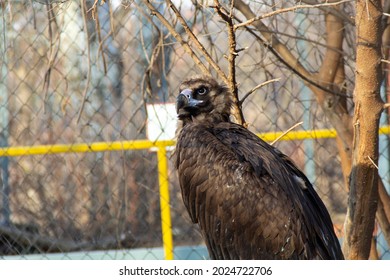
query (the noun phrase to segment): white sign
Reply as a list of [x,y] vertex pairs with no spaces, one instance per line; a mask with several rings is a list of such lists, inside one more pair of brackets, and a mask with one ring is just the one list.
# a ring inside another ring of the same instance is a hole
[[165,103],[163,104],[147,104],[147,113],[148,117],[147,124],[147,136],[150,141],[165,140],[173,140],[175,137],[175,133],[177,125],[177,117],[176,108],[174,103]]

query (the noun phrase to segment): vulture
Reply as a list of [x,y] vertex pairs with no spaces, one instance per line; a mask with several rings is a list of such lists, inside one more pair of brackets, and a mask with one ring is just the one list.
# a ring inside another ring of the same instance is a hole
[[192,222],[198,224],[211,259],[247,260],[254,259],[343,259],[343,255],[328,211],[306,176],[297,167],[291,159],[272,146],[262,140],[243,126],[230,121],[230,114],[232,102],[232,96],[226,86],[219,84],[213,77],[201,76],[188,79],[181,84],[176,106],[179,123],[177,131],[177,142],[174,153],[174,164],[177,170],[183,200]]

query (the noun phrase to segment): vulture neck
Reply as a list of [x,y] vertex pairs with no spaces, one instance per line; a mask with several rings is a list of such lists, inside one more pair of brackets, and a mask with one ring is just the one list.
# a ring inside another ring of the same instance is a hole
[[229,114],[213,113],[209,113],[207,114],[200,114],[196,116],[190,116],[184,119],[183,120],[183,126],[184,126],[191,123],[212,123],[229,122]]

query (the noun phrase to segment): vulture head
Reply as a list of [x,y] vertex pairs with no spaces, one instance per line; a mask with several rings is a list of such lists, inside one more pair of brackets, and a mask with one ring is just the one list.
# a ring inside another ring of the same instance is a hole
[[189,79],[183,82],[180,87],[180,92],[177,98],[176,108],[178,116],[178,118],[184,122],[197,120],[210,119],[223,121],[227,121],[229,118],[232,101],[231,95],[226,86],[220,84],[211,77],[204,76]]

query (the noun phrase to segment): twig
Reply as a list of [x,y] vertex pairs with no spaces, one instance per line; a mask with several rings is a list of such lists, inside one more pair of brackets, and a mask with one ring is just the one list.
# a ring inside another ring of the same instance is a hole
[[372,160],[370,156],[367,156],[368,158],[371,162],[376,168],[377,169],[379,170],[379,168],[377,164]]
[[272,12],[257,16],[244,22],[235,25],[235,29],[243,27],[250,25],[254,22],[262,19],[280,14],[301,9],[316,8],[334,6],[340,5],[347,2],[351,2],[353,0],[342,0],[342,1],[330,3],[323,3],[311,5],[311,4],[296,5],[296,6],[280,9]]
[[78,114],[77,121],[75,122],[79,123],[83,109],[84,109],[87,97],[88,89],[91,77],[91,65],[90,52],[89,35],[87,23],[86,12],[87,14],[85,0],[81,0],[81,4],[83,20],[86,35],[87,43],[87,50],[88,66],[87,79],[85,87],[82,95],[83,97],[82,103]]
[[283,133],[273,141],[270,145],[273,145],[280,139],[292,130],[298,126],[304,123],[302,122],[298,122],[300,123],[297,123],[291,127],[286,131]]
[[[201,17],[204,35],[208,41],[209,43],[209,52],[212,56],[213,52],[215,54],[214,56],[216,60],[217,63],[219,63],[219,57],[217,54],[217,48],[215,42],[213,41],[213,37],[209,29],[209,24],[207,23],[208,19],[206,13],[201,13]],[[195,3],[197,3],[196,1]]]
[[[325,13],[329,13],[332,14],[343,21],[353,26],[355,25],[355,23],[351,16],[349,15],[344,11],[337,9],[332,8],[334,7],[320,7],[319,9],[323,10]],[[323,0],[302,0],[304,3],[313,5],[318,4],[320,3],[317,3]]]
[[206,60],[212,67],[217,73],[220,78],[225,82],[223,83],[229,84],[229,81],[225,74],[219,66],[213,59],[202,44],[191,30],[181,15],[179,11],[174,4],[170,0],[166,0],[167,5],[170,7],[175,14],[178,19],[183,27],[186,33],[192,41],[194,45],[201,53],[205,58]]
[[94,0],[94,2],[91,7],[92,8],[88,9],[86,13],[88,14],[91,10],[92,12],[92,16],[94,20],[95,18],[94,19],[95,13],[95,11],[97,7],[97,2],[100,0]]
[[[148,52],[145,46],[146,46],[144,38],[143,32],[144,31],[140,30],[140,41],[142,49],[143,52],[146,60],[150,65],[150,61],[149,57]],[[159,32],[158,28],[157,31]]]
[[242,106],[243,102],[252,94],[257,90],[262,87],[271,83],[276,82],[280,80],[280,78],[276,78],[264,82],[260,84],[259,84],[246,93],[243,98],[239,101],[239,105]]
[[390,60],[381,59],[381,62],[385,63],[390,64]]
[[114,40],[115,38],[115,34],[114,19],[112,5],[110,0],[108,3],[107,1],[107,4],[109,8],[110,21],[110,25],[111,33]]
[[107,75],[108,70],[107,69],[107,65],[106,60],[104,55],[103,46],[104,42],[113,35],[111,29],[102,40],[100,37],[100,31],[99,34],[99,44],[96,57],[96,61],[98,61],[99,55],[100,52],[102,56],[102,58],[103,66],[105,75]]
[[[144,8],[142,8],[135,2],[131,3],[136,7],[139,12],[155,29],[159,34],[159,37],[161,32],[159,28],[156,24],[146,12],[145,10],[144,12]],[[146,46],[144,39],[143,33],[144,32],[140,31],[140,38],[142,50],[144,54],[145,58],[150,65],[150,61],[148,51],[147,51],[145,46]]]
[[[96,61],[98,61],[99,55],[100,53],[102,57],[103,69],[106,76],[107,74],[107,65],[106,60],[103,49],[103,44],[106,39],[110,37],[111,33],[112,32],[108,32],[108,33],[103,40],[101,34],[101,29],[98,8],[98,0],[95,0],[91,8],[87,11],[87,15],[90,11],[92,16],[92,17],[95,22],[95,32],[96,30],[99,45],[98,50],[96,56],[97,56]],[[101,1],[100,5],[106,4],[105,3],[105,2]],[[110,14],[110,22],[112,22],[111,13]]]
[[156,10],[152,4],[148,0],[144,0],[145,5],[148,7],[152,14],[153,15],[155,15],[168,30],[174,37],[182,46],[185,51],[189,54],[196,64],[204,74],[209,74],[210,72],[203,63],[194,51],[189,45],[188,42],[184,41],[180,34],[176,31],[174,27],[165,19],[163,15]]
[[386,109],[390,107],[390,103],[386,103],[383,105],[383,109]]
[[[349,97],[344,94],[335,92],[328,88],[319,84],[319,83],[312,74],[307,71],[297,59],[293,63],[287,60],[287,58],[291,58],[291,54],[285,55],[279,54],[278,50],[274,46],[274,45],[267,41],[269,38],[263,38],[257,34],[249,27],[245,26],[246,30],[253,36],[266,48],[274,54],[277,59],[289,68],[289,70],[296,74],[310,85],[314,86],[328,93],[346,98]],[[264,32],[260,34],[268,33],[270,34],[274,32],[272,32],[265,27]],[[236,20],[240,22],[239,18],[235,17]],[[276,37],[273,39],[277,41]],[[242,12],[244,11],[238,9]],[[296,63],[296,65],[293,64]]]
[[95,21],[95,28],[97,35],[99,45],[97,53],[97,57],[96,61],[98,61],[99,53],[101,54],[102,58],[103,67],[105,75],[107,75],[107,66],[106,59],[104,54],[103,45],[105,40],[110,37],[110,31],[105,37],[103,41],[101,34],[101,29],[98,11],[98,6],[96,5],[94,9],[92,11],[93,17]]
[[[61,33],[57,32],[56,37],[53,41],[53,34],[52,23],[53,23],[58,26],[56,19],[56,18],[53,12],[53,8],[51,4],[48,4],[46,7],[48,19],[48,29],[50,41],[49,55],[49,59],[47,69],[45,73],[43,86],[44,94],[44,113],[46,113],[46,104],[48,96],[49,86],[50,88],[51,75],[53,67],[59,52],[60,40],[60,34]],[[53,50],[53,47],[56,41],[58,41],[58,45],[56,50]]]
[[368,0],[364,0],[366,1],[365,5],[367,16],[367,17],[370,21],[372,19],[370,15],[369,7]]
[[[163,34],[160,33],[160,38],[158,43],[153,49],[152,53],[150,57],[149,64],[145,72],[146,78],[146,83],[147,81],[146,88],[146,92],[149,96],[150,98],[152,95],[152,87],[150,83],[151,74],[153,70],[153,68],[156,64],[157,59],[161,51],[162,53],[163,51],[161,48],[163,44]],[[162,65],[164,65],[163,62]]]
[[230,11],[228,15],[222,11],[222,8],[218,0],[214,0],[215,9],[219,15],[225,22],[227,26],[228,37],[229,43],[229,52],[228,59],[229,67],[228,65],[229,72],[228,81],[228,85],[233,96],[234,107],[233,108],[232,113],[236,119],[239,124],[245,125],[245,121],[243,113],[239,105],[238,90],[236,79],[236,68],[235,61],[238,54],[236,47],[236,38],[233,19],[233,9],[234,1],[231,1]]
[[[2,7],[3,14],[4,12],[6,3],[8,5],[7,10],[8,8],[9,22],[13,22],[13,9],[12,2],[14,1],[8,1],[8,3],[5,2],[7,1],[1,1],[0,3],[0,7]],[[5,18],[3,15],[3,19],[5,23]],[[35,20],[35,12],[34,14],[34,22]],[[35,28],[35,25],[34,26]]]
[[[33,18],[33,22],[34,30],[37,30],[36,19],[36,15],[35,10],[36,9],[32,8]],[[30,7],[34,7],[33,6],[32,0],[29,0],[30,6]],[[12,11],[10,8],[11,12],[12,12]]]

